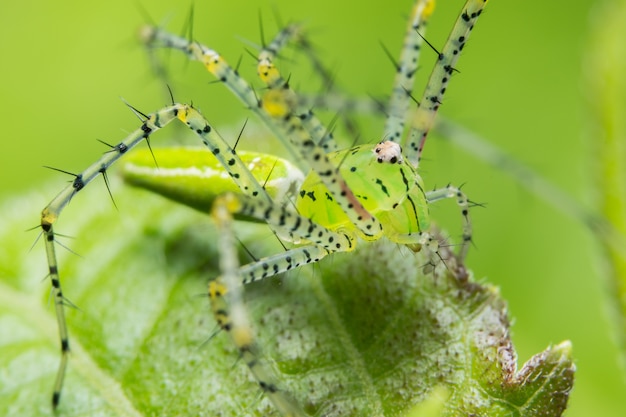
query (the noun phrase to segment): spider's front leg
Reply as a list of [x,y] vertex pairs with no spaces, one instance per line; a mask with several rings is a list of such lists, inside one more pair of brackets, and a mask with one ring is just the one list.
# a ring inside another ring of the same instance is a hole
[[[317,262],[332,252],[347,251],[354,249],[355,238],[346,234],[334,232],[292,211],[288,207],[253,199],[244,195],[228,193],[217,198],[212,209],[212,216],[218,228],[221,275],[209,283],[208,290],[212,312],[220,328],[229,333],[243,360],[249,368],[264,393],[284,416],[306,416],[289,393],[279,388],[274,373],[262,360],[260,350],[256,343],[242,294],[242,285],[276,275],[308,264]],[[265,221],[275,230],[283,231],[293,238],[306,239],[310,244],[267,257],[241,267],[237,259],[236,242],[232,226],[235,213]]]
[[458,276],[463,276],[465,273],[463,266],[464,261],[468,253],[472,240],[472,227],[469,215],[470,199],[462,192],[460,188],[450,185],[446,186],[446,187],[427,192],[426,193],[426,198],[429,204],[444,199],[456,198],[458,206],[460,207],[463,221],[462,243],[456,255],[458,266],[462,268],[462,269],[454,273]]

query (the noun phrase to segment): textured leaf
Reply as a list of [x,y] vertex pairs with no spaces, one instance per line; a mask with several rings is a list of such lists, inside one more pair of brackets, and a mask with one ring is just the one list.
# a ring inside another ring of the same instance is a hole
[[[425,257],[392,243],[363,244],[357,252],[333,256],[320,264],[246,287],[246,299],[265,358],[280,375],[280,386],[292,392],[310,415],[427,416],[559,416],[564,411],[573,382],[574,367],[568,341],[550,348],[529,360],[523,368],[516,372],[516,355],[510,340],[506,305],[495,287],[471,278],[465,282],[452,278],[441,263],[434,274],[424,274]],[[102,189],[91,187],[73,201],[56,230],[76,237],[63,241],[81,256],[60,249],[60,271],[65,295],[77,307],[67,309],[72,351],[59,416],[219,415],[224,416],[275,415],[270,403],[262,394],[225,334],[217,332],[204,295],[207,281],[218,274],[214,230],[207,216],[141,191],[115,188],[116,212]],[[35,234],[23,231],[37,222],[38,207],[44,199],[38,194],[7,202],[2,209],[0,259],[1,270],[0,293],[0,415],[51,415],[50,396],[58,359],[58,338],[54,311],[51,305],[42,242],[28,252]],[[238,235],[256,257],[282,250],[271,233],[263,225],[238,224]]]

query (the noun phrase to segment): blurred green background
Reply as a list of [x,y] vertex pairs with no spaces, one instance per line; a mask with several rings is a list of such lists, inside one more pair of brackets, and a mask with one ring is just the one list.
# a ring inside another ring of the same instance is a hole
[[[0,51],[3,81],[0,85],[3,148],[0,154],[0,199],[34,188],[42,189],[41,198],[32,208],[32,220],[23,229],[37,225],[40,210],[69,179],[41,167],[46,164],[77,173],[106,150],[95,139],[116,143],[139,123],[118,98],[122,97],[146,113],[167,104],[162,82],[153,77],[135,33],[146,17],[132,2],[29,1],[0,3]],[[426,147],[421,173],[428,185],[462,184],[472,200],[486,203],[486,208],[473,210],[476,249],[471,251],[469,264],[478,279],[485,278],[500,287],[513,319],[513,338],[521,363],[550,344],[571,338],[579,371],[567,416],[623,416],[626,412],[626,387],[618,355],[597,247],[582,223],[565,216],[526,191],[504,174],[432,137]],[[587,131],[582,74],[593,2],[545,1],[508,2],[492,0],[471,37],[440,112],[475,131],[584,203],[591,204],[590,141]],[[220,51],[233,64],[242,56],[241,73],[253,78],[254,62],[243,49],[259,41],[259,12],[263,17],[267,39],[275,32],[274,9],[285,22],[295,20],[305,22],[322,58],[335,72],[338,85],[353,95],[383,95],[389,90],[394,70],[379,45],[382,41],[393,54],[399,50],[411,1],[377,2],[342,2],[322,0],[301,5],[291,1],[246,1],[208,2],[197,0],[195,5],[194,36]],[[173,74],[170,81],[178,101],[193,101],[215,125],[225,131],[240,126],[249,113],[198,67],[173,54],[167,66]],[[441,46],[463,2],[440,2],[426,36],[435,45]],[[172,2],[154,1],[143,5],[150,17],[176,32],[183,26],[189,6],[176,9]],[[295,88],[319,89],[302,56],[283,62]],[[454,235],[460,223],[453,203],[433,208],[433,217]],[[362,133],[366,141],[380,140],[381,123]],[[45,271],[43,249],[37,249],[31,258]],[[166,143],[176,128],[155,138]],[[420,72],[422,82],[434,54]]]

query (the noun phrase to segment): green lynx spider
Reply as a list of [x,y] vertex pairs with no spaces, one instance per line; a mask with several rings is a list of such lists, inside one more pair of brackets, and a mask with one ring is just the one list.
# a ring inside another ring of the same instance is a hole
[[[372,241],[384,237],[417,250],[425,247],[437,255],[439,243],[428,232],[428,204],[441,199],[456,198],[464,220],[462,241],[456,257],[461,266],[471,242],[471,227],[468,215],[469,201],[458,188],[451,186],[425,193],[417,168],[426,137],[433,123],[455,65],[473,27],[488,0],[468,0],[441,51],[417,110],[409,110],[409,102],[426,22],[434,7],[434,0],[417,0],[412,11],[399,61],[381,142],[338,151],[333,137],[309,109],[305,107],[274,65],[273,60],[284,45],[299,40],[299,27],[292,25],[281,31],[258,55],[258,73],[266,87],[260,99],[249,84],[215,51],[198,43],[170,34],[157,27],[145,27],[142,33],[147,46],[175,49],[200,62],[266,124],[271,131],[293,154],[301,156],[312,170],[301,187],[294,207],[284,202],[275,202],[262,184],[265,178],[257,178],[235,152],[216,132],[205,118],[192,106],[175,103],[145,117],[142,125],[80,174],[43,209],[41,220],[61,342],[61,360],[54,387],[52,406],[58,407],[70,349],[64,313],[65,298],[62,293],[55,247],[55,234],[53,226],[63,209],[75,195],[98,175],[105,175],[110,166],[129,150],[175,119],[182,121],[196,134],[215,156],[239,188],[240,193],[225,193],[215,199],[211,214],[219,230],[220,266],[223,275],[209,282],[208,293],[213,314],[220,327],[230,334],[242,357],[265,394],[283,416],[300,416],[305,414],[288,393],[278,387],[276,379],[260,358],[242,298],[242,285],[318,261],[331,253],[353,250],[359,240]],[[232,224],[233,215],[244,215],[266,222],[278,235],[298,244],[282,253],[239,267]],[[403,135],[407,116],[409,124],[407,135]]]

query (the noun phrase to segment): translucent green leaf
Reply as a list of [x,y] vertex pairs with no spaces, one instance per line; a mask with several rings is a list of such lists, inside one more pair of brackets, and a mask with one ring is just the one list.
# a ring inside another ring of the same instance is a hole
[[[357,252],[329,257],[325,262],[246,287],[246,298],[265,358],[280,375],[281,388],[290,390],[310,415],[407,416],[560,416],[566,406],[574,375],[570,344],[566,341],[535,356],[517,372],[505,303],[494,286],[471,278],[462,282],[451,277],[442,263],[432,275],[422,273],[427,259],[393,243],[363,244]],[[57,226],[57,231],[76,237],[63,242],[81,256],[60,249],[60,271],[65,295],[77,307],[68,309],[72,354],[58,416],[121,416],[158,415],[255,416],[276,415],[237,355],[227,335],[217,332],[204,295],[207,281],[218,274],[214,231],[208,216],[144,192],[113,187],[119,212],[114,209],[103,187],[91,187],[74,200]],[[23,231],[37,223],[37,211],[46,201],[39,193],[10,201],[1,208],[0,295],[0,415],[52,415],[50,396],[58,359],[57,327],[51,303],[42,241],[28,251],[37,233]],[[238,224],[238,235],[255,257],[282,250],[275,237],[262,225]],[[250,259],[242,250],[242,262]]]

